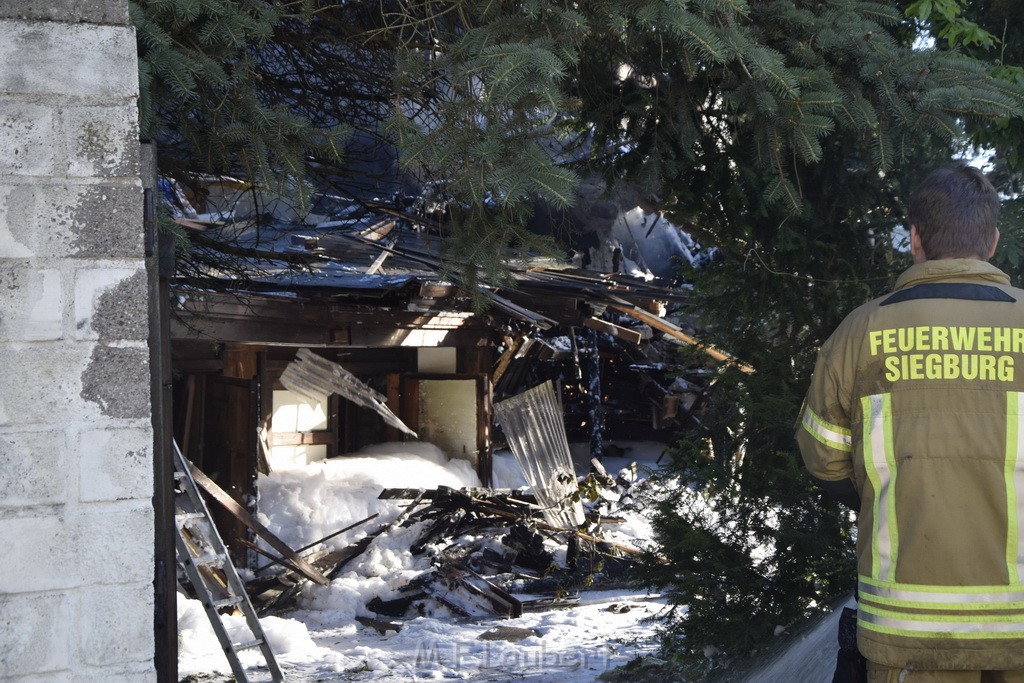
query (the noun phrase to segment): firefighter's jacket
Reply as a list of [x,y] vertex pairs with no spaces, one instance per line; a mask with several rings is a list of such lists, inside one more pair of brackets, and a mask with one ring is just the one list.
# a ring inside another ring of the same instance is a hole
[[821,348],[796,435],[810,474],[832,483],[851,477],[860,497],[857,546],[859,583],[858,646],[868,659],[887,666],[921,669],[1012,669],[1024,666],[1024,291],[1010,286],[1008,276],[983,261],[968,259],[926,261],[905,271],[891,294],[865,304],[850,314]]

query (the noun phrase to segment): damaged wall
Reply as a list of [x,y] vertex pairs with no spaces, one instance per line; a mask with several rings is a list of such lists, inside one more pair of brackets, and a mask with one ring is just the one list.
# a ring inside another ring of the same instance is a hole
[[0,370],[0,561],[0,680],[30,679],[149,681],[154,679],[152,451],[147,340],[147,305],[137,119],[138,82],[135,35],[128,21],[127,0],[56,1],[17,0],[0,3]]

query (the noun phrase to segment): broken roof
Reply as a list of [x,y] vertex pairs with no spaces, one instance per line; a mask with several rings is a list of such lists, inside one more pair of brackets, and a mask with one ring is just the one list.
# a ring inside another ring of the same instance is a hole
[[[711,358],[736,365],[746,373],[754,370],[726,353],[701,343],[665,317],[668,307],[685,308],[689,288],[667,286],[658,280],[621,273],[603,273],[575,268],[569,261],[534,255],[524,260],[507,260],[512,287],[483,282],[470,286],[459,282],[458,264],[445,263],[441,255],[440,238],[424,226],[383,213],[362,212],[312,225],[280,222],[208,224],[185,218],[174,219],[188,229],[195,249],[216,252],[201,268],[177,280],[180,313],[250,323],[232,328],[236,341],[301,344],[392,345],[385,329],[427,329],[433,326],[473,335],[511,320],[543,330],[559,327],[589,327],[635,346],[646,336],[635,328],[650,327],[675,343],[700,346]],[[308,307],[326,306],[329,313],[372,317],[378,333],[347,327],[345,317],[307,310],[306,320],[294,320],[296,302]],[[307,328],[281,340],[251,321],[258,307],[262,321],[279,320]],[[485,315],[478,315],[473,301],[481,296],[491,304]],[[467,315],[454,323],[438,317],[447,313]]]
[[[393,296],[411,306],[469,308],[472,295],[461,286],[456,273],[447,273],[440,252],[440,238],[410,224],[373,214],[355,219],[325,222],[314,226],[289,224],[207,226],[185,218],[176,221],[188,228],[196,248],[214,251],[231,264],[223,269],[207,268],[202,281],[204,289],[256,295],[354,303]],[[509,267],[513,287],[501,287],[483,283],[476,291],[505,315],[545,329],[557,325],[580,326],[612,304],[622,302],[654,311],[668,301],[685,303],[687,292],[626,274],[604,274],[572,268],[569,263],[537,257]],[[188,287],[186,279],[179,279],[176,286]]]

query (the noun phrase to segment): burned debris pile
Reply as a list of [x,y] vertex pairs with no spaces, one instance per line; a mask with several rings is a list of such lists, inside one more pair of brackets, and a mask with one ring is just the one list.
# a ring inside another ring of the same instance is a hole
[[[420,530],[407,552],[430,557],[430,567],[401,589],[398,598],[368,600],[365,607],[374,617],[358,617],[359,622],[382,633],[402,628],[395,619],[420,615],[441,605],[458,617],[517,617],[529,610],[576,604],[581,590],[624,586],[627,571],[639,549],[601,538],[605,530],[623,519],[599,514],[597,502],[585,505],[586,522],[578,530],[548,524],[534,496],[530,492],[479,488],[455,489],[444,486],[432,489],[383,489],[379,498],[403,503],[403,511],[394,521],[371,528],[362,539],[340,550],[319,550],[303,556],[305,561],[330,580],[341,575],[352,561],[368,549],[373,541],[397,528]],[[295,607],[305,577],[283,558],[277,558],[247,583],[246,589],[260,614],[282,614]],[[602,482],[614,488],[605,490],[615,499],[623,493],[622,486],[607,476]],[[584,480],[592,491],[597,480],[592,474]],[[366,526],[376,519],[376,514],[357,523]]]

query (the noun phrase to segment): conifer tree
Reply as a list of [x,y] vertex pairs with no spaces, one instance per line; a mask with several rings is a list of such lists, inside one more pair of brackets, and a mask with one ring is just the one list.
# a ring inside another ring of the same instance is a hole
[[238,174],[261,185],[274,188],[303,179],[307,155],[316,151],[336,159],[347,130],[344,124],[319,127],[284,106],[268,100],[260,85],[257,65],[260,54],[272,40],[277,26],[292,13],[309,12],[312,4],[306,0],[289,4],[252,0],[134,0],[129,3],[129,13],[138,35],[140,84],[140,126],[143,138],[159,140],[162,172],[187,180],[191,173]]
[[796,452],[792,431],[817,347],[851,308],[889,287],[908,259],[896,250],[904,196],[920,177],[992,124],[1019,126],[1024,90],[981,57],[949,49],[948,43],[916,48],[922,18],[903,13],[912,3],[889,0],[599,0],[583,3],[554,0],[346,3],[233,0],[136,0],[131,13],[139,32],[145,129],[158,136],[178,167],[218,172],[240,168],[253,177],[307,175],[324,184],[351,174],[341,142],[350,130],[370,141],[364,148],[396,156],[404,169],[448,199],[445,225],[452,262],[465,264],[466,277],[501,278],[505,248],[535,243],[526,226],[537,202],[566,207],[581,174],[639,183],[669,218],[718,254],[705,271],[688,273],[707,339],[758,368],[752,377],[727,369],[714,382],[700,426],[678,440],[672,476],[686,492],[659,502],[656,557],[642,578],[669,591],[674,604],[689,608],[667,622],[666,645],[674,666],[713,669],[764,646],[779,625],[787,627],[853,585],[849,519],[809,485]]
[[[915,49],[916,30],[897,5],[886,2],[748,2],[729,17],[720,3],[693,3],[691,17],[673,17],[670,8],[635,29],[597,71],[598,59],[582,59],[577,85],[597,131],[607,136],[607,167],[647,179],[663,198],[667,215],[718,252],[709,267],[688,274],[708,342],[729,350],[758,369],[752,376],[728,369],[715,380],[700,426],[678,439],[668,481],[675,491],[657,501],[657,544],[642,578],[670,593],[672,603],[681,607],[666,623],[665,642],[674,676],[688,680],[715,673],[770,645],[779,626],[787,630],[855,585],[850,516],[816,490],[804,473],[792,435],[817,348],[850,309],[889,289],[910,258],[893,248],[900,241],[904,199],[920,177],[962,149],[967,126],[1020,117],[1020,88],[990,75],[988,63],[937,47]],[[678,39],[645,29],[674,21],[679,25]],[[631,67],[626,78],[615,78],[624,62]]]
[[[1024,4],[1004,0],[982,3],[959,0],[940,0],[936,2],[918,0],[907,7],[907,13],[920,22],[921,29],[931,34],[934,39],[988,64],[988,70],[991,75],[1019,84],[1024,82]],[[967,122],[967,132],[973,145],[982,153],[990,155],[991,176],[1005,199],[1000,222],[1001,246],[993,261],[1018,281],[1024,279],[1024,150],[1024,121],[1019,117],[1010,117],[990,122]]]

